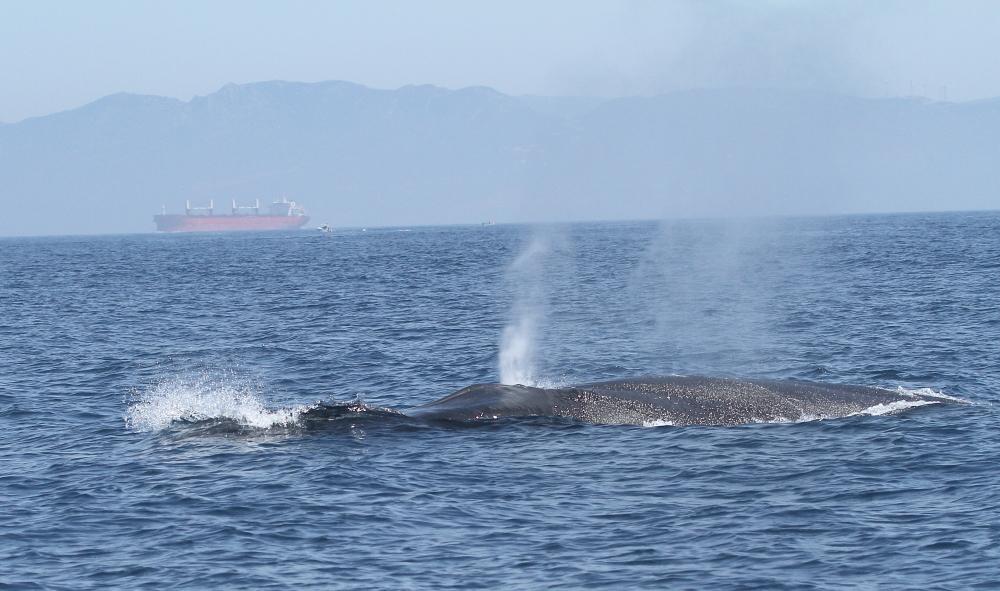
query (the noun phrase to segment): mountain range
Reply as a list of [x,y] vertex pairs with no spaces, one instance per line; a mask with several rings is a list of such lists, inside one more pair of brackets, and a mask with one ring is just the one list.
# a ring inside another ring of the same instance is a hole
[[973,209],[1000,207],[1000,99],[955,104],[916,98],[861,98],[829,94],[753,89],[694,90],[655,96],[616,98],[510,96],[482,86],[453,90],[427,85],[381,90],[346,82],[295,83],[278,81],[226,86],[214,93],[189,100],[119,93],[75,109],[0,126],[0,235],[152,232],[152,213],[183,211],[185,199],[226,209],[231,199],[247,202],[287,196],[303,204],[316,223],[349,226],[548,221]]

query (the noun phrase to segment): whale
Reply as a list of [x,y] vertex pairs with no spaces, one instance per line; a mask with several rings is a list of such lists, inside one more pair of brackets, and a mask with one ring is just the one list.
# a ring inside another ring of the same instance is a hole
[[604,381],[566,387],[546,388],[521,385],[479,384],[468,386],[440,399],[401,411],[404,416],[430,421],[487,421],[510,418],[543,417],[560,417],[593,424],[621,425],[730,426],[754,423],[793,422],[844,417],[861,414],[886,414],[919,406],[957,401],[949,397],[876,387],[774,379],[742,379],[690,376],[671,376]]

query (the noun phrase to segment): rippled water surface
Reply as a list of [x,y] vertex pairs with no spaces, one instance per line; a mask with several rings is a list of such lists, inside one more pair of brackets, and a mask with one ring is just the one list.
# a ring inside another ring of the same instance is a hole
[[[765,220],[390,229],[313,234],[153,235],[0,239],[0,587],[6,588],[862,588],[995,588],[1000,580],[1000,416],[1000,213],[978,213]],[[469,384],[501,380],[557,385],[633,376],[672,374],[782,378],[935,390],[972,403],[927,406],[877,416],[731,427],[600,426],[539,417],[453,424],[422,424],[388,411],[430,401]]]

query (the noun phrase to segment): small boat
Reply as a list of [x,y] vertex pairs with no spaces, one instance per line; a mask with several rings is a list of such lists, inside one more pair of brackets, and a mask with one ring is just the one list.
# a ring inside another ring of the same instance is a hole
[[319,226],[318,225],[317,230],[323,233],[331,233],[333,230],[333,228],[327,224],[323,224]]

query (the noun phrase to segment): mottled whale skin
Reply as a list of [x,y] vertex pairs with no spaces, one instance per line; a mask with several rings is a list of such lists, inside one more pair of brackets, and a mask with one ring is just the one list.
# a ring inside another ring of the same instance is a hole
[[563,388],[540,388],[517,385],[483,384],[469,386],[438,400],[406,410],[405,415],[430,420],[468,421],[540,416],[564,417],[595,424],[737,425],[748,423],[794,421],[849,416],[872,408],[904,401],[930,403],[947,402],[945,398],[872,387],[787,380],[752,379],[744,380],[721,378],[676,376],[608,381]]

